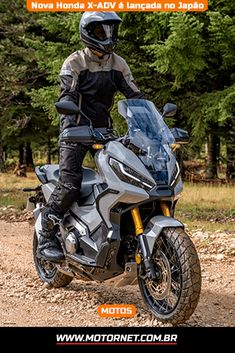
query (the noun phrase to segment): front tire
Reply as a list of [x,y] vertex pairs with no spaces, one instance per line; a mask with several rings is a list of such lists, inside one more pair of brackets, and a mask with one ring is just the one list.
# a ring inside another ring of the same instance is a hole
[[59,271],[55,265],[49,261],[44,260],[40,258],[37,256],[38,240],[37,235],[35,230],[34,234],[33,243],[33,257],[36,270],[38,274],[42,281],[47,283],[52,286],[56,288],[62,287],[66,286],[72,281],[73,277],[67,275]]
[[197,253],[193,243],[185,231],[180,228],[165,228],[156,240],[152,255],[152,259],[154,263],[154,267],[158,275],[157,280],[153,280],[147,277],[145,270],[142,264],[140,266],[138,280],[141,293],[144,301],[148,308],[158,319],[164,323],[170,323],[174,325],[181,324],[188,320],[196,308],[199,300],[201,289],[201,272],[200,265]]

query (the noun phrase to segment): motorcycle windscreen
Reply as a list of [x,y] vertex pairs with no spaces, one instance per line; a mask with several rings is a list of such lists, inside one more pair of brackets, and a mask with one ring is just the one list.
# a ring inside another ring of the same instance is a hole
[[176,142],[170,130],[152,102],[147,100],[137,99],[122,100],[118,104],[118,112],[127,120],[128,128],[128,137],[131,144],[137,147],[140,151],[138,156],[149,171],[157,183],[167,185],[171,183],[176,165],[175,157],[170,146]]

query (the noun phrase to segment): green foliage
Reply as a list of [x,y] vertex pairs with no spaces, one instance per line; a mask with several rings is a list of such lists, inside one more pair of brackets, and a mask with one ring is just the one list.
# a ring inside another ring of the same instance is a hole
[[[31,100],[29,93],[33,87],[35,88],[45,84],[46,73],[41,71],[37,64],[35,52],[34,48],[25,44],[29,41],[35,38],[35,34],[39,29],[37,22],[37,15],[33,16],[25,10],[25,5],[24,1],[16,0],[18,1],[10,0],[11,1],[2,0],[0,10],[0,37],[1,41],[0,48],[0,63],[1,67],[0,80],[1,89],[0,94],[0,123],[2,144],[7,153],[19,147],[22,143],[43,140],[39,132],[45,131],[51,133],[50,124],[48,118],[43,116],[41,111],[31,105]],[[43,136],[46,139],[47,133]]]
[[126,134],[127,130],[127,125],[125,120],[118,112],[118,102],[119,100],[126,98],[122,96],[124,95],[118,94],[115,97],[114,104],[111,115],[113,120],[113,127],[119,136],[122,136]]
[[174,14],[170,17],[169,24],[169,35],[164,42],[159,41],[158,43],[144,46],[147,53],[152,54],[155,59],[151,64],[152,67],[161,74],[166,74],[170,73],[174,78],[173,87],[179,88],[186,83],[195,81],[197,72],[202,70],[206,65],[204,59],[205,51],[203,45],[203,40],[200,34],[204,25],[196,18],[184,13]]
[[[131,12],[119,14],[123,20],[119,34],[119,42],[115,52],[125,58],[130,67],[138,87],[145,93],[147,98],[153,101],[160,110],[166,102],[175,102],[178,106],[178,113],[174,120],[169,120],[169,125],[175,125],[189,130],[191,137],[191,152],[193,157],[195,151],[199,151],[207,135],[213,130],[224,141],[229,126],[234,123],[235,98],[234,87],[235,28],[234,23],[235,4],[226,0],[209,0],[209,11],[202,13],[175,13],[165,12],[159,13]],[[0,129],[5,149],[16,148],[22,142],[32,140],[37,144],[46,144],[47,139],[58,135],[58,116],[53,105],[59,96],[59,74],[63,61],[72,53],[82,47],[79,37],[79,23],[82,13],[30,13],[25,10],[25,0],[0,0],[0,63],[1,67],[0,78]],[[115,98],[112,114],[115,129],[122,135],[126,132],[125,120],[117,112],[117,101],[123,97],[118,94]]]
[[225,69],[229,69],[232,64],[234,68],[235,44],[235,18],[228,15],[224,16],[218,12],[208,12],[207,15],[210,21],[210,26],[209,24],[208,29],[210,36],[210,40],[213,45],[211,48],[212,52],[219,54],[221,56],[222,62],[221,68]]
[[228,126],[234,118],[234,68],[235,46],[234,4],[223,1],[210,1],[210,11],[198,14],[190,13],[156,13],[146,16],[145,26],[149,29],[144,35],[144,40],[141,46],[148,56],[149,66],[158,73],[157,84],[154,84],[155,94],[155,100],[163,103],[163,100],[176,102],[178,106],[178,114],[176,120],[177,125],[189,130],[192,136],[191,148],[199,150],[207,135],[212,130],[216,130],[217,135],[221,137],[225,135]]
[[202,143],[207,133],[209,133],[211,128],[217,124],[218,128],[220,128],[219,132],[221,136],[226,133],[227,125],[234,116],[235,108],[235,85],[221,91],[219,91],[208,93],[207,92],[196,99],[195,100],[195,106],[194,106],[190,116],[190,121],[193,129],[192,132],[196,142]]
[[27,45],[35,49],[35,54],[38,66],[42,71],[46,73],[47,81],[49,82],[39,89],[33,89],[30,94],[34,107],[41,108],[49,117],[53,122],[53,124],[58,124],[58,118],[55,111],[54,106],[55,101],[57,101],[59,96],[59,73],[64,60],[76,50],[81,49],[81,44],[79,38],[79,22],[81,17],[80,13],[53,13],[49,14],[40,14],[37,22],[42,28],[42,35],[26,41]]
[[52,124],[54,125],[58,125],[58,115],[55,108],[54,109],[54,104],[58,98],[59,94],[59,87],[57,86],[46,86],[46,87],[38,89],[38,90],[33,89],[30,91],[30,95],[32,99],[32,106],[35,108],[42,108],[46,115],[50,119]]

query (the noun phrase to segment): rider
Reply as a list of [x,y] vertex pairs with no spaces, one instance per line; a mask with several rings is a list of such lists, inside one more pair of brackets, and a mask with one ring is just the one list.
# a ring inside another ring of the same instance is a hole
[[[111,128],[112,124],[110,116],[114,95],[118,91],[124,94],[126,98],[135,98],[139,99],[144,98],[144,94],[142,94],[133,82],[133,78],[130,70],[125,60],[113,52],[117,42],[118,28],[121,21],[120,17],[114,12],[85,12],[80,21],[80,39],[86,45],[85,49],[77,51],[70,55],[64,62],[60,72],[61,88],[60,101],[71,101],[77,104],[81,109],[92,121],[94,127],[100,127]],[[42,228],[39,247],[39,255],[47,260],[57,262],[63,260],[64,256],[60,245],[56,237],[56,224],[59,224],[64,214],[78,197],[82,179],[82,166],[83,160],[88,150],[87,146],[80,144],[70,144],[60,143],[60,177],[47,205],[42,212]],[[81,125],[86,125],[90,123],[81,115],[62,115],[60,127],[62,132],[65,128]]]

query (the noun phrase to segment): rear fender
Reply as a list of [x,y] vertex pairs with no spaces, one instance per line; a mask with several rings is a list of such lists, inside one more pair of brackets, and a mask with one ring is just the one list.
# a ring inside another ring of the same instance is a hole
[[164,228],[170,228],[168,227],[179,228],[184,228],[184,224],[179,221],[171,217],[161,216],[154,216],[148,223],[144,233],[147,241],[150,253],[151,255],[153,250],[155,242],[158,237],[161,233]]

